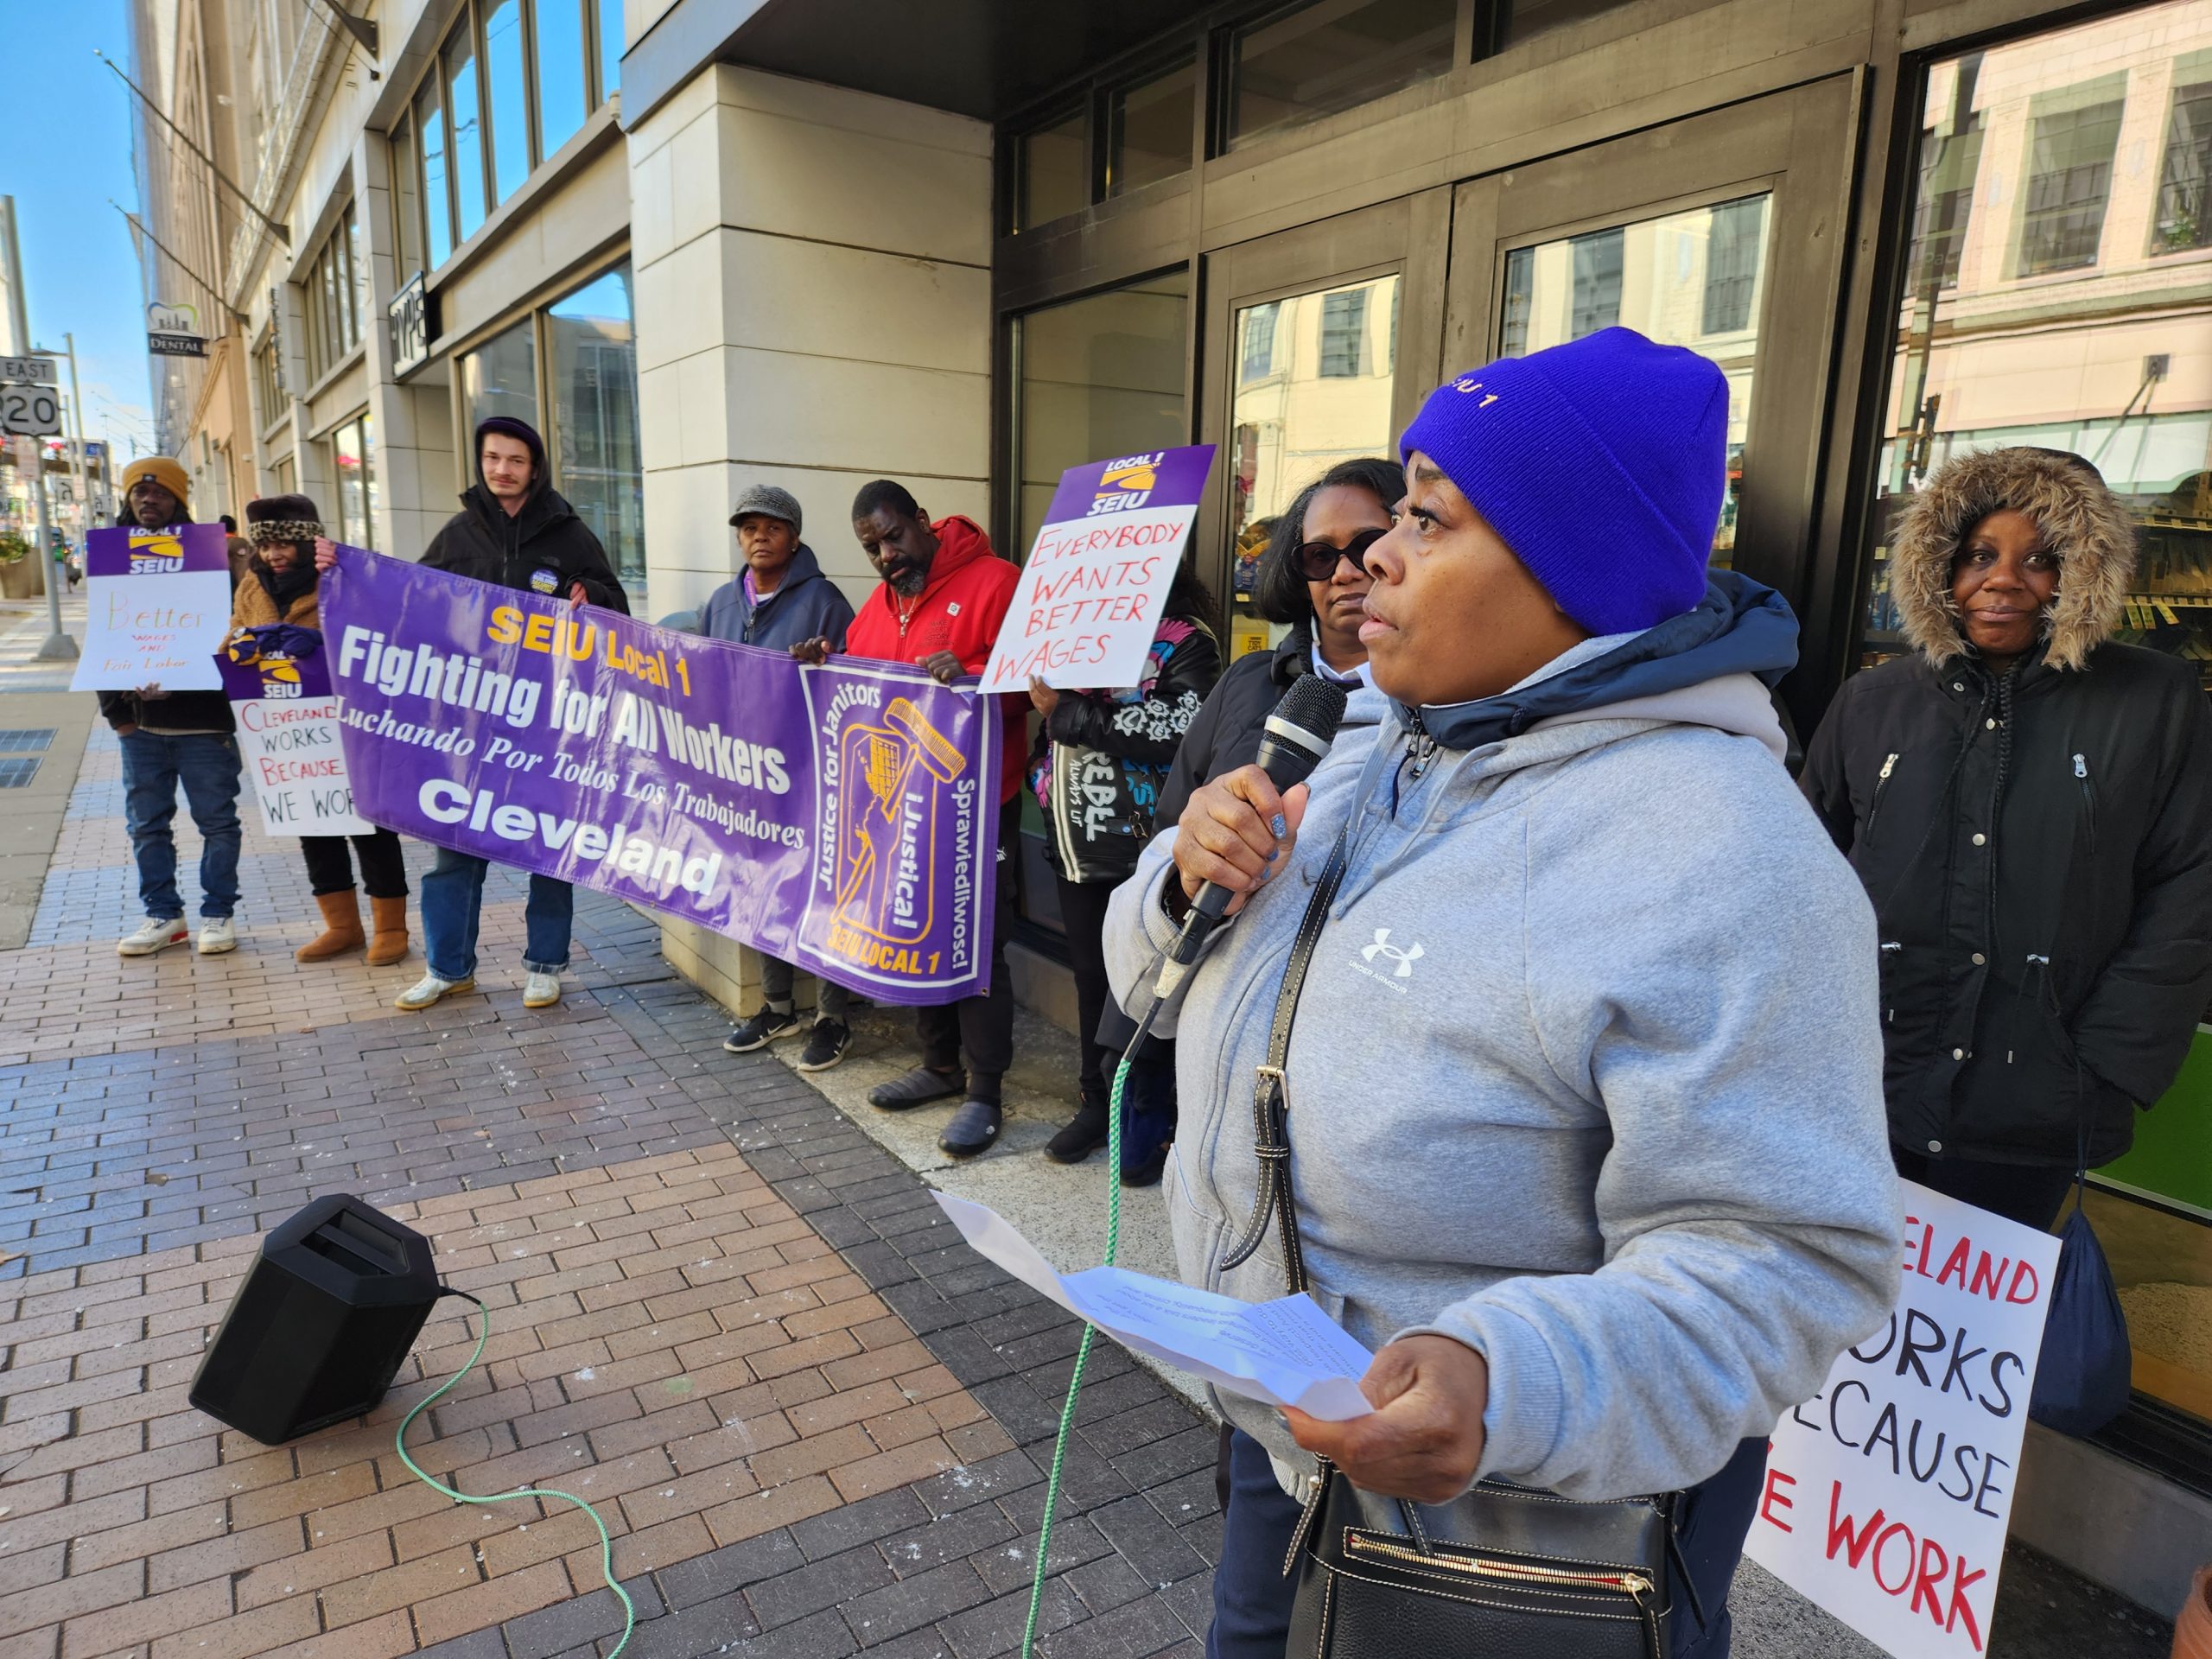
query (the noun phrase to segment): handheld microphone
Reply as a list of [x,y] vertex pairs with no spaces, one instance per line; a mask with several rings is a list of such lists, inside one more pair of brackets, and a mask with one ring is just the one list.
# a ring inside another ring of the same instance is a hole
[[[1280,793],[1306,779],[1330,748],[1347,705],[1345,687],[1308,672],[1294,683],[1266,720],[1256,760]],[[1236,894],[1228,888],[1210,881],[1201,886],[1179,936],[1168,949],[1154,990],[1163,999],[1171,995],[1198,959],[1208,938],[1223,922],[1223,912]]]

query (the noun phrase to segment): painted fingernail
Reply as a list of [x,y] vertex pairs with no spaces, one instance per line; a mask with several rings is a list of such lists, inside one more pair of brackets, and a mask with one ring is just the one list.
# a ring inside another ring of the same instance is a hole
[[1285,816],[1278,812],[1270,821],[1270,826],[1275,836],[1280,839],[1287,836],[1288,828]]

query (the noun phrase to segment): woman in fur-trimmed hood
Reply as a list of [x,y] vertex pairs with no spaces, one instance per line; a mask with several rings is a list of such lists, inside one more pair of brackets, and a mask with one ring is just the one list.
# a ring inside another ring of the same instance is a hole
[[1890,561],[1891,588],[1911,652],[1849,680],[1813,741],[1802,781],[1805,792],[1865,882],[1879,918],[1887,1101],[1895,1158],[1908,1177],[2038,1227],[2055,1220],[2077,1164],[2102,1165],[2129,1147],[2135,1109],[2154,1103],[2173,1080],[2212,991],[2212,710],[2189,662],[2111,640],[2135,574],[2134,525],[2090,462],[2056,450],[2015,448],[1962,455],[1940,468],[1904,516]]

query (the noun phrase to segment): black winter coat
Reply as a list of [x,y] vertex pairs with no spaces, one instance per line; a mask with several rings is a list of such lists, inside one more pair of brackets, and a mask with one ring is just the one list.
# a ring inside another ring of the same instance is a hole
[[1313,648],[1308,627],[1300,623],[1270,652],[1251,652],[1236,660],[1219,677],[1184,735],[1155,805],[1155,831],[1173,829],[1192,792],[1207,781],[1256,760],[1266,720],[1289,686],[1312,669]]
[[480,480],[461,493],[463,506],[435,536],[419,562],[426,567],[514,589],[554,597],[566,595],[572,580],[582,582],[589,602],[628,615],[627,598],[595,535],[559,493],[549,487],[536,488],[518,514],[510,517]]
[[2041,1166],[2074,1165],[2082,1135],[2091,1167],[2119,1156],[2132,1142],[2133,1107],[2154,1102],[2172,1082],[2212,993],[2212,712],[2190,663],[2109,642],[2093,647],[2079,672],[2055,668],[2038,653],[2000,683],[1968,654],[1935,669],[1921,654],[1893,660],[1847,681],[1812,742],[1802,785],[1865,883],[1878,912],[1891,1135],[1900,1147],[1918,1154]]

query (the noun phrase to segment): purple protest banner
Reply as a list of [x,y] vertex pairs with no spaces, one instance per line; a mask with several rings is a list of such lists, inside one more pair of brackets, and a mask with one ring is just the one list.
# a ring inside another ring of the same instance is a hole
[[1025,693],[1033,675],[1057,689],[1088,690],[1134,686],[1140,678],[1205,488],[1214,452],[1212,445],[1196,445],[1092,462],[1065,472],[1027,561],[982,681],[987,691]]
[[989,983],[1001,713],[970,688],[945,688],[913,667],[849,658],[804,668],[785,653],[715,641],[344,548],[321,589],[327,664],[344,704],[341,735],[356,806],[367,819],[421,839],[640,902],[744,942],[885,1002],[935,1004],[976,993]]
[[157,685],[167,690],[218,690],[220,683],[213,658],[227,632],[232,607],[226,534],[219,524],[185,524],[154,531],[118,527],[94,528],[86,536],[87,635],[70,686],[73,690],[128,690]]

